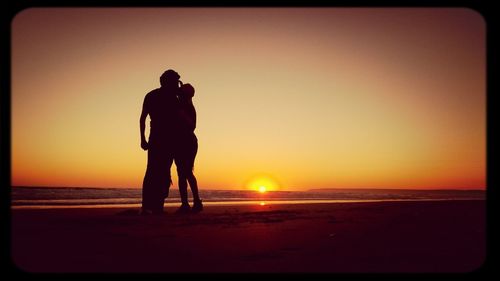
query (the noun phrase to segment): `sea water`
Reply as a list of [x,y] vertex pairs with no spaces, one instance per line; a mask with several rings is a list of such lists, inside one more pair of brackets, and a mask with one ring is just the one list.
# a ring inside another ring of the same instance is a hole
[[[382,201],[435,200],[486,200],[486,194],[485,190],[418,190],[396,189],[314,189],[303,191],[269,191],[262,193],[250,190],[213,190],[200,188],[200,194],[205,204],[266,204],[289,203],[363,202]],[[106,206],[110,207],[129,206],[140,206],[142,192],[141,188],[86,188],[64,187],[11,187],[10,200],[12,208],[63,207],[85,207]],[[180,201],[178,190],[171,188],[169,197],[165,201],[167,205],[178,205]]]

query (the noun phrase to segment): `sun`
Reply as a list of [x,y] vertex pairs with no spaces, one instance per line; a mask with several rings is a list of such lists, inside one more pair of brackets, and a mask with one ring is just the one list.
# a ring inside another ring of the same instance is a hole
[[258,175],[260,176],[255,176],[250,179],[247,183],[247,189],[253,190],[258,192],[261,193],[265,193],[271,191],[276,191],[280,189],[280,187],[277,181],[272,177],[268,175]]

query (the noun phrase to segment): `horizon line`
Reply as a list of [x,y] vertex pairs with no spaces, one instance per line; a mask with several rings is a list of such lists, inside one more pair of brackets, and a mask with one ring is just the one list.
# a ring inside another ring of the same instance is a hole
[[[378,187],[334,187],[330,188],[313,188],[305,189],[301,188],[297,189],[288,189],[270,190],[266,192],[274,192],[278,191],[285,192],[317,191],[342,190],[416,190],[426,191],[434,190],[432,191],[445,190],[449,191],[452,190],[458,190],[465,191],[469,190],[480,191],[485,191],[488,189],[485,187],[478,187],[474,188],[468,187],[441,188],[407,188],[399,187],[401,188]],[[39,186],[17,185],[11,185],[11,188],[60,188],[83,189],[136,189],[140,190],[143,187],[107,187],[85,186]],[[255,191],[247,188],[238,188],[223,189],[209,188],[201,188],[202,190],[219,191]],[[178,190],[175,187],[171,189]]]

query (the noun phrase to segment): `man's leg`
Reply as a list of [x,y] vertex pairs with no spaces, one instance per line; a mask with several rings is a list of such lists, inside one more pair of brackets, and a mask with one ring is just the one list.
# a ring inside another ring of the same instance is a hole
[[148,155],[146,172],[144,178],[143,182],[142,197],[142,207],[143,211],[152,211],[154,208],[154,202],[155,184],[157,175],[156,174],[158,170],[158,158],[156,152],[154,148],[150,147],[148,150]]
[[173,160],[170,154],[167,150],[151,145],[148,150],[148,160],[146,172],[143,183],[143,188],[142,192],[143,198],[142,206],[143,210],[160,213],[163,211],[164,199],[168,196],[171,180],[170,169]]
[[163,151],[162,156],[160,162],[161,162],[160,169],[158,176],[159,180],[155,188],[156,194],[156,206],[155,210],[158,212],[163,212],[164,204],[164,200],[168,197],[169,193],[170,186],[172,182],[171,177],[171,167],[173,162],[173,158],[168,151]]

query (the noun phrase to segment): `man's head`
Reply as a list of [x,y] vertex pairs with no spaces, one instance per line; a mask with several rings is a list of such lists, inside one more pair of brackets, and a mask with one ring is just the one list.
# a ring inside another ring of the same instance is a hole
[[162,87],[173,86],[178,86],[178,84],[180,76],[177,72],[171,69],[169,69],[162,74],[160,78],[160,84]]

